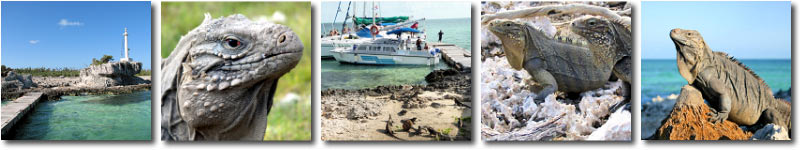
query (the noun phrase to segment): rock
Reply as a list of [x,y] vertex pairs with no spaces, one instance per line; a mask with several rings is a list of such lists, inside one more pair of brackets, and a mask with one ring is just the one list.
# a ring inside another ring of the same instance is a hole
[[26,74],[22,75],[16,73],[12,71],[11,71],[7,73],[7,76],[3,77],[2,87],[2,91],[4,92],[15,91],[19,91],[23,89],[26,89],[39,86],[37,84],[33,82],[32,77],[30,74]]
[[675,105],[675,100],[665,100],[661,102],[648,102],[643,104],[641,108],[642,109],[641,118],[641,138],[646,140],[648,136],[649,137],[653,136],[657,129],[662,125],[662,121],[669,116],[669,114]]
[[400,113],[399,111],[397,115],[400,116],[404,116],[407,112],[407,110],[401,110]]
[[[622,86],[622,81],[609,82],[602,88],[580,93],[580,97],[571,99],[559,98],[554,94],[547,97],[543,103],[536,103],[532,97],[536,96],[533,92],[537,83],[530,81],[531,77],[526,70],[513,70],[504,57],[494,57],[484,60],[481,68],[481,101],[480,106],[481,112],[481,134],[486,141],[507,141],[522,140],[526,141],[539,140],[587,140],[591,134],[597,134],[591,139],[599,139],[620,140],[631,139],[631,128],[625,126],[630,124],[630,117],[614,117],[614,121],[608,122],[609,118],[612,114],[611,108],[625,99],[621,96],[616,94],[616,90]],[[618,109],[625,111],[619,114],[630,114],[630,110]],[[600,126],[607,126],[600,131]]]
[[750,138],[753,140],[791,140],[789,137],[789,131],[787,128],[777,125],[773,124],[769,124],[756,131],[754,135]]
[[587,140],[614,141],[631,141],[631,120],[630,122],[631,114],[629,111],[618,110],[610,116],[607,122],[600,127],[598,129],[588,136]]
[[141,62],[111,62],[107,63],[98,65],[91,65],[87,68],[81,69],[80,74],[80,81],[79,86],[102,87],[116,86],[123,85],[133,85],[140,84],[149,83],[148,81],[141,78],[134,76],[141,71]]
[[791,101],[791,88],[790,88],[786,90],[777,90],[779,91],[774,94],[774,97],[778,99],[783,99],[787,101]]
[[709,116],[705,114],[711,112],[710,108],[704,103],[701,93],[692,86],[686,85],[682,89],[677,101],[668,118],[663,121],[661,126],[655,133],[653,138],[660,140],[748,140],[752,134],[748,132],[744,132],[738,125],[730,121],[726,120],[724,122],[715,124],[708,121]]
[[431,102],[431,107],[436,108],[441,108],[442,106],[442,104],[434,102],[432,104]]

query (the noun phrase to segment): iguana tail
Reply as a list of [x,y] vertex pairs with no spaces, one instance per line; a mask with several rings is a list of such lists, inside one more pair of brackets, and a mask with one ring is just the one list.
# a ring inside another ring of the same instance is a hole
[[782,123],[783,121],[783,125],[790,130],[792,129],[791,122],[792,117],[791,115],[792,113],[791,102],[781,99],[775,99],[775,106],[772,108],[776,108],[776,110],[780,113],[780,117],[784,119],[780,120]]

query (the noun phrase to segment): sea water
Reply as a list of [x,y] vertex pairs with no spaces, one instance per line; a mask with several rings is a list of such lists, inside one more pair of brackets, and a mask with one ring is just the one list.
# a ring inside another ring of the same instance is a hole
[[[644,59],[641,64],[641,81],[642,105],[650,101],[657,96],[665,97],[671,94],[679,94],[682,86],[688,84],[688,82],[680,76],[677,69],[676,60],[671,60],[661,59],[657,60],[651,59]],[[738,59],[744,64],[751,69],[767,83],[774,92],[781,90],[787,90],[791,85],[791,59]]]
[[27,115],[15,128],[15,134],[14,138],[20,140],[151,140],[151,92],[148,90],[128,94],[108,95],[68,96],[62,96],[60,100],[48,101],[42,101],[35,107],[34,111]]
[[[364,65],[342,64],[334,60],[321,60],[322,72],[321,89],[351,89],[372,88],[383,85],[423,84],[426,84],[424,77],[429,73],[437,69],[446,69],[451,68],[441,59],[439,64],[433,66],[417,65],[419,66],[405,65],[400,66],[382,65]],[[459,18],[457,19],[430,19],[420,22],[421,29],[425,29],[428,42],[436,42],[438,39],[438,33],[441,29],[444,33],[442,42],[452,44],[471,52],[471,20],[468,18]],[[329,22],[322,24],[324,29],[323,34],[327,34],[332,26]],[[340,23],[332,25],[341,31],[341,23]]]

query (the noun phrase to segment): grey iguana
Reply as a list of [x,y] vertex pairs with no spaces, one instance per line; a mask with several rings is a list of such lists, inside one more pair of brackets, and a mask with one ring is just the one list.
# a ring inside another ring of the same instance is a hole
[[709,113],[711,122],[720,122],[727,119],[740,125],[753,125],[760,121],[764,123],[773,123],[791,129],[791,106],[788,102],[775,99],[769,86],[755,73],[740,62],[733,58],[722,52],[713,52],[705,42],[699,32],[692,30],[672,29],[670,36],[677,49],[677,64],[680,75],[687,80],[689,84],[701,91],[703,97],[716,112]]
[[302,56],[303,45],[298,36],[288,27],[272,23],[251,21],[244,16],[239,14],[213,20],[207,13],[203,22],[197,27],[182,37],[176,47],[162,63],[162,110],[162,140],[262,140],[265,133],[268,115],[279,78],[296,66]]
[[489,24],[489,30],[501,40],[506,57],[513,69],[525,69],[532,77],[534,81],[541,84],[544,88],[538,93],[535,99],[540,101],[557,90],[567,92],[582,92],[603,87],[612,74],[625,81],[626,89],[630,86],[632,64],[630,59],[632,40],[629,28],[622,24],[595,16],[584,16],[572,21],[569,32],[564,36],[557,35],[553,37],[547,35],[542,31],[525,22],[513,20],[495,20]]

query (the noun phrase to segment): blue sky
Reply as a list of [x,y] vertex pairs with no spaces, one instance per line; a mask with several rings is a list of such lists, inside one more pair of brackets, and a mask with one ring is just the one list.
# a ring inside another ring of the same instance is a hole
[[646,1],[642,3],[641,27],[642,59],[676,59],[675,47],[669,36],[670,29],[677,28],[698,30],[713,51],[724,51],[737,58],[748,59],[791,59],[791,7],[789,1],[781,2],[658,2]]
[[[428,19],[463,18],[467,18],[471,17],[471,3],[466,1],[458,2],[435,2],[417,1],[401,2],[397,1],[391,2],[380,2],[376,1],[374,5],[378,5],[380,11],[380,15],[385,17],[392,16],[410,16],[414,18],[424,17]],[[336,16],[336,12],[339,2],[337,1],[323,1],[321,4],[321,22],[326,23],[334,22],[333,20]],[[357,16],[361,17],[362,15],[364,3],[366,2],[367,9],[366,12],[368,16],[370,16],[372,9],[370,9],[372,5],[372,1],[353,1],[351,8],[351,16],[353,11],[353,7],[357,5]],[[338,15],[337,22],[341,22],[344,18],[344,15],[347,10],[348,1],[342,1],[340,14]]]
[[122,49],[124,28],[128,28],[128,39],[131,58],[135,61],[143,62],[143,69],[151,69],[151,7],[149,1],[137,2],[15,2],[3,1],[2,6],[1,47],[2,57],[2,64],[13,68],[28,67],[67,68],[78,69],[87,67],[91,62],[92,58],[100,58],[103,54],[112,55],[116,61],[123,57]]

